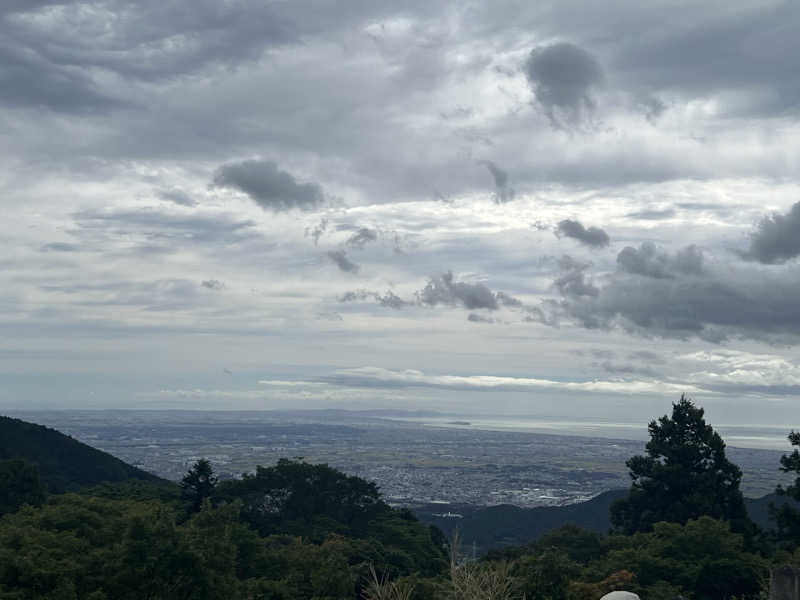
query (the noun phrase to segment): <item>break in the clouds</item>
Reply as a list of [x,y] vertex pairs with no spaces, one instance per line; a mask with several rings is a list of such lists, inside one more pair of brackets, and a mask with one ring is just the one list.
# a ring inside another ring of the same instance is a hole
[[278,168],[274,162],[267,160],[248,160],[226,164],[218,168],[214,174],[212,185],[216,187],[233,189],[243,192],[265,210],[284,211],[296,208],[303,210],[312,210],[320,205],[324,200],[323,190],[317,183],[301,183],[291,174]]
[[556,235],[574,239],[584,245],[596,248],[601,248],[609,245],[610,239],[607,233],[602,229],[597,227],[591,226],[587,228],[579,221],[571,219],[565,219],[559,222],[555,230]]
[[755,232],[751,234],[750,248],[746,256],[762,263],[769,264],[781,263],[800,255],[800,202],[796,202],[791,208],[787,214],[775,214],[764,217],[758,224]]
[[[773,418],[785,423],[800,357],[800,245],[800,78],[796,63],[800,6],[775,0],[675,6],[669,2],[473,2],[342,2],[237,0],[226,3],[100,0],[11,2],[0,2],[0,199],[4,216],[0,265],[0,405],[130,406],[159,401],[157,391],[190,387],[215,391],[217,401],[268,409],[285,400],[270,386],[255,394],[250,385],[259,380],[316,382],[291,394],[290,405],[361,402],[479,409],[486,403],[435,378],[450,373],[467,379],[469,390],[489,376],[516,382],[491,386],[492,404],[520,414],[542,411],[627,415],[685,383],[742,418],[768,394]],[[396,396],[316,378],[365,365],[398,374],[416,370],[425,383]],[[185,395],[173,401],[190,408],[201,396]],[[224,347],[227,375],[218,362]]]

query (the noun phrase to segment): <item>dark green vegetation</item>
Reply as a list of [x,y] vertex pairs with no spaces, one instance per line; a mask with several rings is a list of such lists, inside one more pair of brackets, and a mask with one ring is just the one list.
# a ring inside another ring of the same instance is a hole
[[664,521],[685,524],[688,520],[708,516],[730,522],[734,531],[752,533],[753,527],[747,516],[740,487],[742,471],[727,459],[723,439],[704,421],[704,411],[683,396],[674,406],[671,417],[666,415],[648,425],[650,440],[646,446],[646,455],[632,457],[626,463],[633,481],[628,497],[617,501],[611,508],[611,520],[616,530],[628,534],[651,531],[656,523]]
[[38,466],[39,476],[42,482],[51,493],[59,493],[78,490],[83,487],[108,482],[126,481],[131,479],[156,482],[159,478],[126,463],[106,453],[91,447],[50,428],[7,417],[0,416],[0,460],[21,459]]
[[[630,459],[631,490],[605,493],[586,503],[561,508],[519,509],[492,506],[459,519],[486,548],[499,540],[504,545],[475,562],[459,562],[440,529],[423,525],[410,511],[390,508],[382,499],[375,484],[322,465],[284,459],[235,480],[218,481],[208,460],[197,461],[178,485],[139,477],[131,466],[131,478],[99,484],[101,469],[81,463],[95,478],[71,482],[66,474],[76,470],[69,455],[61,455],[66,489],[79,489],[78,493],[56,494],[36,456],[53,459],[53,452],[25,450],[0,465],[0,600],[155,599],[411,599],[478,598],[552,600],[594,600],[614,588],[639,592],[646,600],[756,598],[764,593],[769,567],[800,560],[800,530],[794,527],[798,482],[781,492],[777,532],[761,531],[750,521],[738,491],[739,469],[725,458],[724,444],[704,421],[702,411],[682,397],[671,414],[651,423],[647,456]],[[47,434],[54,443],[78,443],[47,429],[31,426],[20,430]],[[749,505],[759,521],[767,522],[769,500]],[[784,470],[800,473],[800,452],[783,459]],[[37,445],[36,438],[22,442],[22,449]],[[470,554],[470,534],[460,553]],[[103,465],[108,456],[98,451],[95,455]]]

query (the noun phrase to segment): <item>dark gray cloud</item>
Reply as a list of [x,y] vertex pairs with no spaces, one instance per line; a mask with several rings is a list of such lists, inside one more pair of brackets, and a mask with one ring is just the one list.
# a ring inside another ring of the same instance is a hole
[[[4,35],[0,32],[0,104],[8,107],[28,109],[45,109],[62,113],[91,114],[104,113],[114,108],[131,106],[129,102],[101,90],[87,74],[79,70],[67,69],[52,63]],[[5,24],[0,20],[0,29]]]
[[346,251],[340,250],[326,252],[326,256],[335,264],[336,264],[341,271],[351,273],[357,273],[361,267],[347,258]]
[[554,283],[557,288],[563,296],[572,298],[591,297],[595,297],[599,295],[599,291],[587,277],[583,268],[577,268],[556,279]]
[[200,68],[239,63],[259,58],[266,48],[296,40],[298,33],[292,21],[264,3],[246,0],[221,4],[203,1],[194,3],[190,12],[177,3],[154,0],[90,0],[86,2],[12,2],[10,10],[5,4],[0,13],[26,12],[28,17],[50,4],[62,4],[61,10],[48,12],[47,18],[4,19],[4,36],[62,74],[78,72],[87,75],[100,69],[113,72],[123,77],[154,81],[189,75]]
[[182,206],[193,207],[197,205],[197,202],[185,192],[176,188],[171,189],[161,190],[157,192],[158,196],[162,199]]
[[201,282],[201,286],[211,290],[219,291],[225,288],[225,284],[221,281],[214,279],[209,280],[205,280]]
[[345,241],[345,245],[359,249],[363,249],[367,243],[376,241],[379,238],[376,230],[364,227],[361,227]]
[[617,264],[623,271],[648,277],[657,278],[672,278],[679,274],[689,274],[700,275],[703,271],[703,251],[693,244],[679,251],[673,256],[659,249],[651,242],[643,242],[638,249],[629,246],[624,248],[617,256]]
[[800,202],[793,205],[786,215],[776,214],[764,217],[758,224],[755,231],[751,234],[750,248],[745,256],[765,264],[776,264],[784,262],[800,255]]
[[797,112],[800,100],[800,94],[795,57],[800,53],[800,41],[795,33],[800,25],[800,12],[794,2],[743,3],[720,18],[709,18],[709,14],[689,26],[659,27],[658,34],[639,35],[630,43],[621,45],[614,66],[636,81],[636,85],[649,90],[666,91],[692,97],[732,90],[753,97],[754,101],[741,103],[735,111],[775,118]]
[[[518,299],[504,292],[494,292],[481,283],[473,284],[462,282],[455,282],[451,271],[438,276],[431,277],[425,287],[416,293],[414,300],[405,300],[397,296],[394,292],[388,291],[383,294],[367,290],[359,290],[349,291],[338,297],[338,302],[351,302],[373,300],[382,306],[395,309],[400,309],[416,305],[427,306],[445,305],[454,306],[462,306],[469,309],[481,309],[496,310],[503,306],[513,309],[519,309],[532,313],[540,312],[538,308],[528,307]],[[488,319],[481,322],[495,322]]]
[[466,320],[476,323],[491,324],[496,322],[493,318],[480,315],[476,313],[469,313]]
[[585,245],[597,248],[608,246],[610,242],[608,234],[602,229],[595,227],[585,228],[579,221],[567,219],[559,222],[555,232],[558,237],[562,236],[572,238]]
[[575,126],[591,116],[595,109],[595,102],[592,96],[593,91],[603,83],[604,77],[602,68],[593,56],[585,50],[571,43],[562,42],[546,46],[536,47],[531,53],[525,65],[525,73],[535,95],[537,103],[541,106],[554,127]]
[[398,309],[413,305],[415,303],[404,300],[391,291],[387,291],[383,294],[366,290],[356,290],[354,291],[349,291],[338,297],[337,300],[342,303],[372,300],[376,301],[381,306],[394,309]]
[[440,275],[431,277],[425,287],[417,293],[418,302],[423,305],[434,306],[439,304],[452,305],[462,305],[468,309],[482,309],[497,310],[499,306],[497,296],[487,287],[481,283],[456,282],[451,271]]
[[294,176],[279,169],[274,162],[266,160],[249,160],[241,162],[227,164],[218,168],[214,175],[212,186],[236,189],[245,193],[265,210],[284,211],[296,208],[304,210],[312,210],[324,201],[324,193],[317,183],[298,183]]
[[483,160],[478,162],[485,166],[489,171],[493,177],[495,184],[496,192],[495,199],[498,204],[506,203],[514,199],[515,194],[515,190],[509,186],[509,180],[508,173],[493,162],[488,160]]
[[668,278],[644,277],[621,270],[606,278],[603,285],[593,287],[590,293],[584,292],[585,282],[583,270],[566,284],[558,286],[564,300],[553,310],[574,319],[586,328],[607,328],[619,326],[637,333],[685,339],[695,336],[713,342],[719,342],[731,337],[791,341],[800,336],[800,303],[795,302],[800,290],[800,277],[795,269],[779,273],[762,269],[734,270],[730,269],[717,272],[704,271],[702,275],[689,275],[684,272]]

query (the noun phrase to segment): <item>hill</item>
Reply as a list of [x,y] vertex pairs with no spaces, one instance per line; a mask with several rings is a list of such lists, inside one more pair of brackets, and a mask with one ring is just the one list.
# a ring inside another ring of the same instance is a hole
[[[479,554],[491,549],[527,544],[537,539],[547,532],[570,524],[602,534],[607,533],[611,527],[609,509],[614,500],[627,496],[628,490],[620,489],[605,492],[585,502],[555,507],[522,508],[511,505],[500,505],[485,507],[466,505],[452,505],[430,504],[416,507],[413,512],[422,522],[439,527],[449,538],[457,528],[462,539],[468,545],[474,544]],[[778,506],[791,500],[785,497],[770,494],[759,498],[746,498],[745,503],[749,517],[762,529],[769,529],[775,526],[769,518],[769,504],[774,503]],[[460,514],[461,518],[441,515],[444,511]]]
[[0,416],[0,460],[13,459],[23,459],[38,466],[41,480],[50,492],[61,493],[107,482],[117,482],[129,480],[136,480],[157,482],[162,480],[154,475],[132,466],[109,454],[82,443],[53,429],[13,418]]
[[460,518],[437,516],[434,512],[440,513],[443,509],[442,505],[426,505],[413,510],[418,518],[424,522],[438,526],[449,538],[457,527],[464,542],[470,545],[474,542],[478,552],[510,545],[522,545],[534,540],[549,531],[570,523],[589,530],[605,533],[610,528],[609,511],[611,503],[627,494],[627,490],[613,490],[603,493],[585,502],[556,507],[521,508],[513,505],[500,505],[476,508],[463,505],[451,508],[446,506],[443,510],[457,511],[464,516]]

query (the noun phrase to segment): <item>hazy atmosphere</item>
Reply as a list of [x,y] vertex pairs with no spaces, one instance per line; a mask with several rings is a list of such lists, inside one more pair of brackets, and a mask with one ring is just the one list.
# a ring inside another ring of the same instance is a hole
[[0,268],[0,409],[125,408],[151,409],[402,408],[473,414],[576,416],[642,421],[661,414],[684,392],[705,408],[712,424],[796,426],[800,375],[800,68],[800,10],[795,2],[456,2],[195,1],[191,8],[162,0],[75,2],[5,0],[0,7],[0,197],[4,216]]

